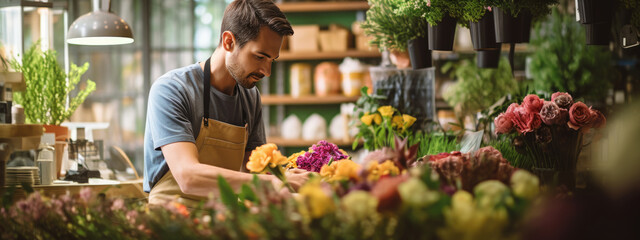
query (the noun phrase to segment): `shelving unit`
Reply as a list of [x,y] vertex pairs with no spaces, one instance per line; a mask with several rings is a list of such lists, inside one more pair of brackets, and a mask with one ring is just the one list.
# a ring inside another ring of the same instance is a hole
[[[267,142],[276,144],[276,145],[284,147],[309,147],[321,140],[322,139],[315,140],[293,139],[286,139],[279,137],[268,137]],[[325,140],[336,145],[342,147],[348,146],[349,148],[353,144],[353,140],[347,141],[339,139],[327,139]]]
[[307,96],[294,97],[289,95],[262,95],[262,105],[276,105],[280,104],[293,105],[308,105],[331,104],[337,104],[357,101],[359,96],[352,97],[348,97],[340,95],[321,96],[323,97],[313,95]]
[[367,10],[369,7],[367,1],[353,1],[349,2],[311,2],[289,3],[283,3],[277,4],[281,11],[285,13],[290,12],[312,12],[335,11],[346,11]]
[[352,50],[348,50],[344,52],[291,52],[285,51],[281,52],[279,57],[277,60],[281,61],[300,60],[321,60],[338,59],[342,59],[346,57],[363,58],[372,58],[381,57],[381,53],[377,51],[364,51]]

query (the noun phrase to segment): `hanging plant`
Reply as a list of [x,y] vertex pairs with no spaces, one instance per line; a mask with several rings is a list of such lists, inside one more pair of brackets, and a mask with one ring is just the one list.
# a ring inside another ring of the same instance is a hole
[[[423,20],[424,16],[428,15],[428,9],[426,5],[423,1],[415,0],[411,1],[405,0],[369,0],[369,8],[366,13],[366,21],[361,25],[366,35],[370,36],[374,39],[370,43],[378,47],[382,50],[386,49],[393,50],[406,51],[408,41],[417,37],[426,36],[426,21]],[[419,4],[415,8],[413,4]]]

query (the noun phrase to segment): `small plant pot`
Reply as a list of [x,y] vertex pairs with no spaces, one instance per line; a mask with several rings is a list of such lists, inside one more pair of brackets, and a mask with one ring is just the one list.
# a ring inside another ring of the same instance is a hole
[[500,58],[501,54],[501,47],[500,49],[501,44],[498,44],[498,48],[494,50],[483,50],[477,51],[477,66],[480,68],[498,68]]
[[432,67],[432,56],[431,51],[428,47],[428,37],[426,36],[424,37],[419,37],[408,41],[408,50],[411,63],[413,69],[420,69],[425,68]]
[[455,34],[456,24],[456,20],[447,14],[446,13],[442,20],[437,25],[433,26],[429,25],[428,30],[429,49],[432,50],[449,51],[453,51],[453,45]]
[[604,22],[602,23],[584,24],[586,29],[585,33],[586,35],[586,45],[609,45],[610,41],[611,29],[611,22]]
[[532,16],[530,11],[528,10],[524,10],[526,11],[521,11],[521,12],[516,19],[519,23],[519,28],[514,31],[514,34],[517,34],[517,42],[520,43],[527,43],[530,41],[530,37],[532,20]]
[[486,11],[485,15],[477,22],[470,22],[469,26],[474,50],[480,51],[489,50],[495,50],[499,48],[499,44],[496,43],[495,36],[495,32],[493,12],[491,11]]

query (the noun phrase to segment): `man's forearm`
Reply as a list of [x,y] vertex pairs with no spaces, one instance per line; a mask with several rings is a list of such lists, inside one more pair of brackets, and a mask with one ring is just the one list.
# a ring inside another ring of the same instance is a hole
[[[219,187],[218,176],[220,176],[226,180],[237,193],[243,184],[249,184],[253,178],[253,174],[234,171],[226,169],[205,164],[196,164],[191,167],[183,169],[188,172],[183,173],[183,178],[186,182],[181,186],[184,186],[183,192],[187,194],[199,196],[208,196],[211,191],[215,196],[219,195],[218,185]],[[270,184],[274,176],[262,174],[257,174],[259,179],[264,182]]]

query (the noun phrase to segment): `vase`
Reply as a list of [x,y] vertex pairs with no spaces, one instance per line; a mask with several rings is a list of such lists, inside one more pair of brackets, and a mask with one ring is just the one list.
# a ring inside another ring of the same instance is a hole
[[56,178],[61,178],[61,170],[62,166],[65,147],[67,146],[68,128],[63,126],[55,125],[44,125],[45,132],[50,133],[55,133],[55,154]]
[[477,22],[470,22],[469,27],[474,50],[480,51],[489,50],[497,50],[500,46],[495,39],[495,29],[493,15],[493,11],[486,11],[485,15]]
[[576,176],[576,172],[575,168],[571,169],[564,170],[560,170],[551,168],[537,168],[532,168],[532,173],[539,177],[540,185],[549,186],[556,186],[554,187],[564,186],[571,191],[575,189]]
[[453,44],[455,36],[456,23],[456,19],[451,17],[447,14],[444,14],[444,16],[440,22],[437,25],[433,26],[429,24],[428,30],[429,50],[452,51],[453,49]]
[[408,41],[408,51],[411,62],[411,65],[414,70],[419,69],[432,67],[432,56],[431,51],[428,46],[428,36],[418,37]]
[[498,48],[494,50],[481,50],[477,51],[477,66],[480,68],[498,68],[500,58],[501,54],[501,44],[498,44]]

